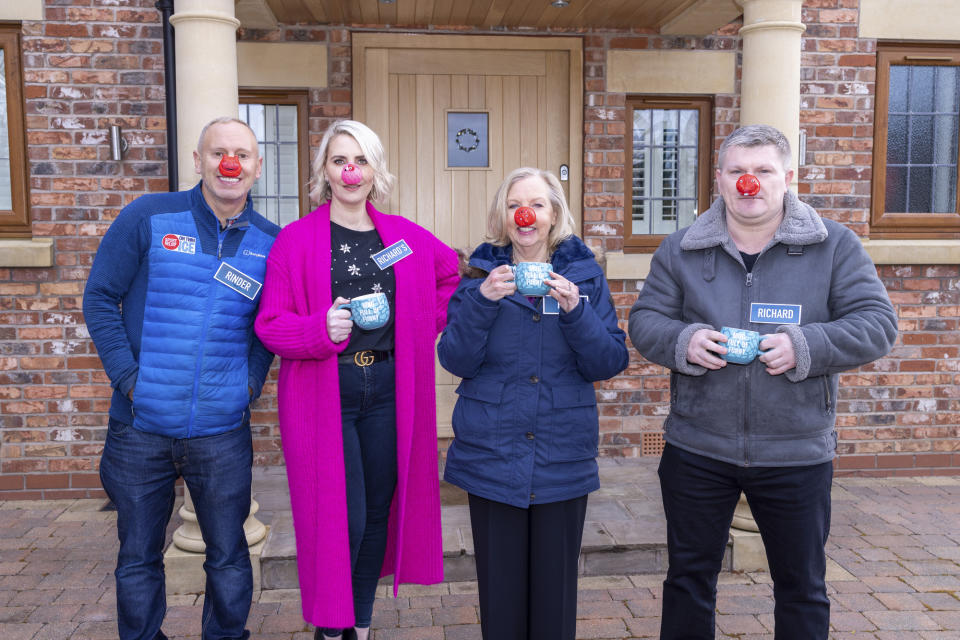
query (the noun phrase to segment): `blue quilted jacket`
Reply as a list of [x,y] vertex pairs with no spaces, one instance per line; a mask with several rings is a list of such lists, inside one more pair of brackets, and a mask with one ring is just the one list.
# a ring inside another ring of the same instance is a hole
[[[571,312],[544,313],[542,299],[529,299],[517,293],[492,303],[478,291],[485,277],[464,278],[448,305],[448,324],[439,341],[438,356],[443,368],[462,378],[451,422],[456,436],[449,449],[445,469],[445,480],[477,496],[522,508],[579,497],[599,488],[598,463],[599,418],[594,383],[614,376],[628,365],[628,353],[606,280],[590,249],[574,235],[560,243],[550,260],[555,271],[576,284],[584,298]],[[512,261],[512,247],[481,244],[470,258],[470,265],[485,273]]]
[[[83,307],[86,323],[114,390],[110,416],[141,430],[177,438],[206,436],[233,430],[249,420],[249,402],[259,394],[273,357],[254,334],[253,325],[266,268],[266,257],[280,228],[255,212],[249,199],[245,210],[224,230],[203,198],[200,185],[187,192],[144,195],[125,207],[105,234],[95,258],[85,290]],[[133,387],[133,403],[127,397]]]

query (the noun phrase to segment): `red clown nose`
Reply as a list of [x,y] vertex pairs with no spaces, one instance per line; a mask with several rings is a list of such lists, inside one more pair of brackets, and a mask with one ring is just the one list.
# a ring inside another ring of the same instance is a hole
[[231,156],[223,155],[219,164],[219,171],[222,176],[234,178],[241,176],[241,165],[237,156]]
[[363,175],[361,170],[353,164],[346,164],[342,171],[342,179],[345,184],[350,185],[359,184],[363,179]]
[[754,196],[758,194],[760,190],[760,185],[758,180],[754,175],[748,174],[742,174],[736,182],[736,188],[741,195],[750,196]]
[[520,207],[515,211],[514,218],[515,223],[520,227],[525,227],[532,226],[536,220],[536,214],[530,207]]

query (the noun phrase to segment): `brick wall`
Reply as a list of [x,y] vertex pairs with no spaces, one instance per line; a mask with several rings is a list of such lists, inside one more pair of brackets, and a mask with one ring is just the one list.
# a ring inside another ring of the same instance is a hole
[[[46,22],[24,23],[24,70],[34,237],[54,238],[55,266],[49,269],[0,269],[0,498],[50,498],[101,495],[96,472],[103,441],[110,390],[84,326],[79,308],[84,279],[101,235],[123,205],[144,192],[167,190],[161,30],[153,0],[47,2]],[[840,473],[956,473],[960,463],[960,265],[944,266],[881,267],[880,272],[900,313],[902,334],[891,356],[842,377],[839,407]],[[806,0],[804,14],[801,126],[808,134],[806,162],[799,174],[801,196],[826,215],[867,234],[872,138],[875,42],[856,39],[857,0]],[[737,23],[707,38],[675,38],[640,32],[599,30],[584,32],[584,236],[588,243],[611,252],[622,249],[625,95],[606,91],[605,62],[608,49],[684,48],[738,50]],[[658,433],[667,410],[669,380],[664,370],[633,353],[626,373],[600,385],[602,455],[641,456]],[[311,155],[330,121],[351,114],[351,52],[349,28],[296,26],[270,31],[242,31],[240,39],[266,41],[326,41],[329,46],[329,87],[309,91]],[[254,413],[256,464],[282,463],[276,424],[275,370]],[[736,94],[715,96],[714,137],[718,141],[735,127],[740,111]],[[108,125],[121,124],[132,147],[122,164],[109,161]],[[641,282],[621,280],[609,283],[623,321]]]
[[[85,276],[102,234],[123,205],[144,192],[167,190],[161,31],[153,0],[141,0],[122,3],[47,3],[44,22],[23,23],[23,53],[31,211],[34,238],[53,238],[56,263],[50,269],[0,268],[0,489],[2,497],[33,498],[79,497],[99,492],[98,463],[103,441],[110,390],[84,325],[80,308]],[[109,124],[120,124],[131,147],[123,164],[110,161],[107,135]]]

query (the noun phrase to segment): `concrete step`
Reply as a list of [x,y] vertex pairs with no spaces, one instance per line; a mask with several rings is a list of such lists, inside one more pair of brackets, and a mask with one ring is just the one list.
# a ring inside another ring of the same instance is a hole
[[[580,560],[580,574],[586,576],[637,574],[664,574],[667,567],[666,532],[662,514],[646,513],[652,503],[648,500],[615,500],[590,497]],[[290,513],[280,513],[274,518],[260,560],[261,589],[297,589],[296,549]],[[476,579],[473,544],[468,509],[465,505],[442,506],[445,582],[471,581]],[[732,544],[728,544],[723,570],[729,570],[733,567]]]

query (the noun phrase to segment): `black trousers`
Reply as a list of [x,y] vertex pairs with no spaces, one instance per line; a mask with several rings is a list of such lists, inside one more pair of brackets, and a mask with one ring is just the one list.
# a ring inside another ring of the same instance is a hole
[[773,583],[775,640],[828,640],[830,606],[825,583],[826,558],[824,548],[830,530],[832,463],[790,467],[740,467],[688,452],[668,444],[664,449],[659,470],[667,526],[669,567],[664,586],[660,640],[713,640],[715,633],[716,586],[734,510],[741,491],[745,494],[762,537]]
[[578,563],[587,503],[587,495],[569,500],[532,506],[523,509],[469,494],[469,502],[478,580],[482,635],[485,640],[574,640],[576,628]]

